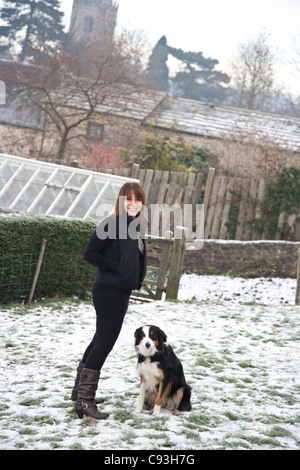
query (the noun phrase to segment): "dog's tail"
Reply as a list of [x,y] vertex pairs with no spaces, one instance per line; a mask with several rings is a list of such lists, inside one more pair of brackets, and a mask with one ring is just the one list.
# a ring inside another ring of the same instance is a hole
[[191,401],[190,403],[191,397],[191,387],[188,385],[187,384],[184,388],[183,396],[179,406],[178,409],[180,411],[190,411],[192,410]]

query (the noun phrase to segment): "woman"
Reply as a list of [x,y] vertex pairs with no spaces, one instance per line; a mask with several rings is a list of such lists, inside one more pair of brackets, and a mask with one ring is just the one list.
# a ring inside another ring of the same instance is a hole
[[124,183],[120,191],[113,214],[104,219],[99,225],[92,236],[85,250],[84,259],[97,267],[96,279],[93,288],[93,303],[97,314],[96,331],[93,339],[87,348],[77,369],[77,375],[72,393],[72,400],[76,402],[75,407],[78,417],[88,416],[97,419],[107,419],[108,413],[100,413],[96,405],[104,400],[95,399],[101,369],[108,355],[112,349],[119,335],[128,306],[132,290],[140,289],[146,273],[146,251],[143,236],[146,228],[145,207],[145,195],[141,186],[137,183]]

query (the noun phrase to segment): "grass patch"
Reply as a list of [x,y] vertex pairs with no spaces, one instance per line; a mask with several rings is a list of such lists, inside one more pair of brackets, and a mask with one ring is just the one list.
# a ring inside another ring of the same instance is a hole
[[[1,371],[6,387],[0,407],[1,421],[0,449],[58,449],[79,450],[122,449],[126,450],[143,449],[191,449],[196,450],[227,449],[271,449],[300,448],[300,414],[297,406],[300,400],[300,387],[294,382],[298,367],[296,350],[299,346],[289,339],[299,337],[297,332],[299,311],[289,307],[277,310],[261,306],[227,306],[208,303],[187,304],[182,302],[158,303],[157,311],[167,327],[168,338],[182,361],[186,378],[192,389],[192,412],[175,415],[164,410],[159,417],[152,417],[150,410],[135,416],[134,411],[138,389],[133,334],[137,325],[152,321],[155,304],[130,305],[120,336],[101,373],[99,389],[106,402],[98,408],[109,413],[109,420],[92,423],[88,418],[78,419],[69,396],[73,386],[76,367],[81,354],[94,333],[95,317],[93,306],[87,302],[52,299],[32,306],[30,310],[13,307],[2,311],[4,327],[0,335],[2,347],[3,367]],[[275,322],[285,327],[272,328]],[[277,334],[278,342],[270,342]],[[186,324],[194,325],[187,332]],[[273,410],[276,403],[276,413],[267,412]],[[289,358],[288,367],[284,358]]]

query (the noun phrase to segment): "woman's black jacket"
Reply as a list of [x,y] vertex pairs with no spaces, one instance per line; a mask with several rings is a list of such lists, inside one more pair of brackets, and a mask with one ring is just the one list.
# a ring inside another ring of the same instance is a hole
[[109,287],[114,287],[126,290],[133,290],[140,289],[146,273],[146,247],[143,239],[144,250],[143,254],[139,253],[135,220],[126,214],[122,216],[111,215],[101,221],[91,238],[86,248],[84,255],[84,259],[92,265],[97,266],[96,283]]

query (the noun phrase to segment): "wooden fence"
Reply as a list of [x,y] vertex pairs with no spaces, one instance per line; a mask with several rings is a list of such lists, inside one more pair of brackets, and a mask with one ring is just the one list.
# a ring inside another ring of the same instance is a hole
[[260,180],[225,177],[223,176],[215,176],[212,183],[207,206],[204,235],[205,239],[222,239],[245,240],[254,240],[261,239],[262,235],[254,229],[253,221],[261,219],[261,205],[264,199],[266,184],[266,180]]
[[[172,208],[170,224],[169,228],[173,233],[175,230],[174,222],[177,220],[175,214],[177,208],[181,215],[181,223],[178,224],[183,226],[184,210],[185,204],[195,207],[196,204],[202,204],[203,194],[206,201],[206,193],[210,187],[209,184],[205,184],[205,176],[201,174],[182,172],[154,170],[150,169],[143,170],[136,164],[131,168],[114,169],[113,173],[118,175],[131,177],[138,179],[144,190],[147,202],[149,221],[149,228],[151,235],[162,237],[168,228],[164,228],[162,223],[163,213],[160,213],[158,218],[154,217],[153,211],[159,210],[155,205],[165,205]],[[197,214],[195,210],[192,215],[191,227],[195,226]],[[211,171],[214,174],[214,169],[211,169],[207,180],[209,183]]]
[[265,180],[251,180],[239,178],[216,176],[214,168],[210,168],[206,180],[202,174],[147,170],[140,169],[138,165],[134,165],[131,172],[127,175],[138,179],[145,190],[147,205],[165,203],[171,205],[177,203],[182,204],[203,204],[205,217],[204,228],[204,239],[223,239],[246,240],[258,239],[258,233],[254,231],[250,223],[254,219],[258,220],[261,216],[261,203],[264,197],[266,184]]
[[[264,240],[270,236],[262,230],[256,230],[256,225],[253,221],[259,222],[262,216],[261,205],[264,200],[267,183],[265,179],[248,179],[215,175],[215,168],[210,168],[206,179],[202,174],[140,169],[139,165],[133,165],[133,168],[117,169],[113,173],[139,179],[144,189],[148,205],[165,203],[171,205],[176,203],[181,205],[188,204],[203,204],[205,216],[204,239],[240,240],[244,241],[255,240]],[[278,220],[278,227],[275,239],[280,240],[284,227],[288,227],[293,235],[293,241],[300,241],[300,229],[299,214],[288,215],[282,212]]]
[[[220,239],[248,241],[269,239],[270,235],[264,229],[262,221],[262,204],[264,201],[267,184],[267,181],[263,179],[249,179],[219,176],[214,176],[210,189],[206,188],[207,197],[204,239]],[[278,216],[277,229],[273,239],[278,240],[282,240],[282,233],[287,229],[293,241],[300,241],[300,213],[296,214],[287,214],[283,212]]]
[[[215,175],[215,168],[210,168],[206,178],[201,174],[139,169],[139,165],[133,165],[133,168],[117,169],[112,173],[138,179],[144,189],[148,206],[155,204],[179,205],[181,208],[185,204],[203,204],[204,210],[204,239],[242,240],[242,241],[266,239],[268,234],[256,230],[254,221],[259,221],[262,217],[261,205],[264,200],[267,183],[262,179],[245,179]],[[165,291],[167,300],[177,298],[185,250],[190,248],[184,239],[165,239],[156,237],[151,233],[152,238],[147,239],[148,257],[147,276],[140,292],[133,292],[132,298],[142,301],[161,300]],[[297,219],[297,215],[287,217],[286,214],[281,214],[278,221],[278,231],[275,239],[280,239],[282,229],[286,223],[293,224]],[[294,230],[295,237],[294,241],[300,240],[300,223]],[[297,298],[300,303],[300,274],[298,274]],[[300,271],[300,260],[298,270]]]
[[166,171],[147,169],[141,169],[136,163],[130,168],[122,168],[111,170],[100,169],[100,171],[113,173],[114,174],[138,179],[144,190],[146,196],[147,204],[160,204],[164,203],[172,205],[176,202],[188,204],[195,204],[200,202],[202,189],[203,191],[204,175],[202,174],[170,171]]

